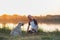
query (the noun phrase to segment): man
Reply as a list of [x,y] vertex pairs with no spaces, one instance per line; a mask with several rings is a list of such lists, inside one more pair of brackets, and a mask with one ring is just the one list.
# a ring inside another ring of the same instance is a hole
[[[28,25],[27,32],[33,33],[38,31],[38,25],[36,19],[35,19],[30,15],[28,15],[29,22]],[[31,25],[31,30],[29,30],[29,28]]]

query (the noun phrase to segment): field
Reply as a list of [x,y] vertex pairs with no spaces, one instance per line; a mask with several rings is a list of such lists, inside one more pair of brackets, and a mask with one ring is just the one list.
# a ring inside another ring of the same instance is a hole
[[13,37],[15,36],[10,36],[10,30],[5,28],[1,29],[0,30],[0,40],[60,40],[60,32],[57,31],[53,32],[47,32],[47,33],[40,30],[39,29],[38,33],[34,34],[29,34],[23,31],[22,34],[22,35],[17,36]]

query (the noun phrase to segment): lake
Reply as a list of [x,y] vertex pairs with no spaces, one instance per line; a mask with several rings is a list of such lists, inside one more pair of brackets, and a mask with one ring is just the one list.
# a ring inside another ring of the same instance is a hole
[[[45,32],[52,32],[57,30],[60,31],[60,24],[52,24],[44,23],[40,23],[39,24],[38,23],[39,29],[41,29]],[[17,24],[9,23],[8,23],[4,26],[7,27],[12,30],[14,28],[18,25]],[[21,27],[22,29],[22,30],[26,31],[27,29],[28,24],[26,23],[27,24],[23,24],[25,25]],[[3,26],[0,22],[0,28],[3,28]],[[30,26],[30,28],[31,28],[31,27]]]

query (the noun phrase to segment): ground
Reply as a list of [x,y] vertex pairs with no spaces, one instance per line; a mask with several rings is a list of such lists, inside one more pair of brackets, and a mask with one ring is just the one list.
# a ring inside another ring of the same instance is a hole
[[51,33],[47,33],[43,32],[43,33],[31,34],[24,33],[26,34],[23,33],[23,35],[14,37],[9,35],[10,34],[0,33],[0,40],[60,40],[60,31],[59,33],[55,32]]
[[38,33],[34,34],[35,33],[31,34],[27,34],[29,33],[23,31],[22,34],[22,35],[17,36],[13,37],[15,36],[10,36],[10,30],[6,29],[2,28],[4,29],[0,29],[0,40],[60,40],[60,32],[56,31],[57,32],[44,32],[40,30]]

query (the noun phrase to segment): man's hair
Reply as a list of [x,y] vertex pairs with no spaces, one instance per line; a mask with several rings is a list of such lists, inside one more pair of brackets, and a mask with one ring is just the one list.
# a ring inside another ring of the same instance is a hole
[[28,15],[28,18],[33,17],[30,15]]

